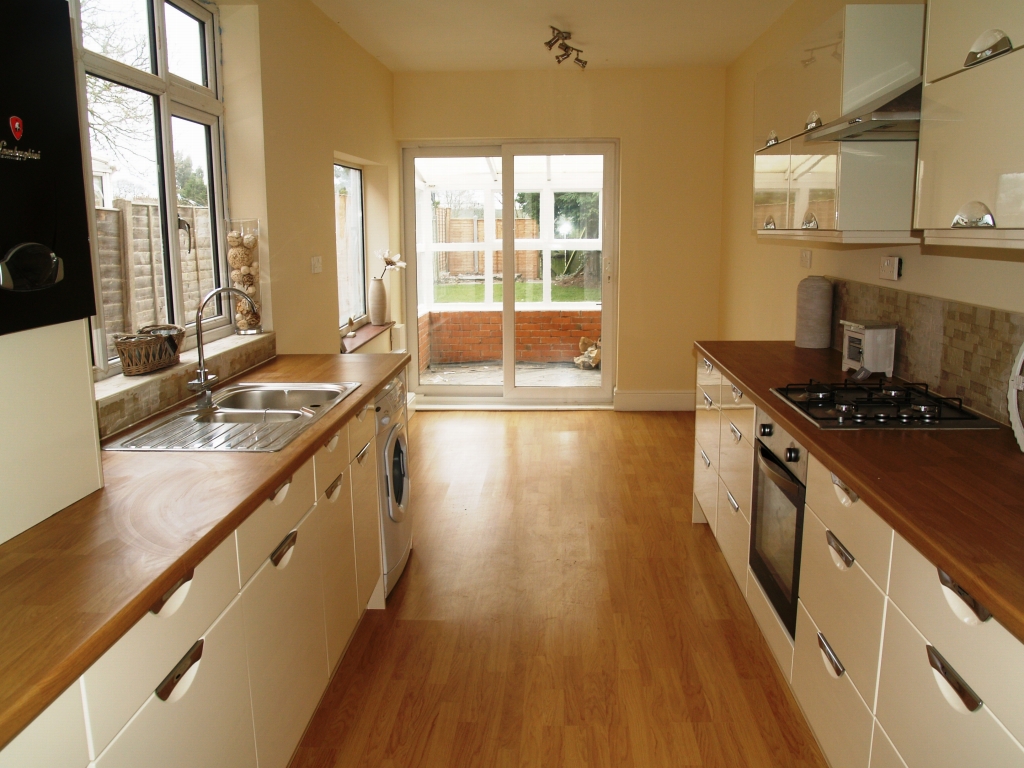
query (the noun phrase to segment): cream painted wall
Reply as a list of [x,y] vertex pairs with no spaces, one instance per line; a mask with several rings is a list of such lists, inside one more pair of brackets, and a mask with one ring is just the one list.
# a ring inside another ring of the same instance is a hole
[[720,246],[725,71],[721,68],[678,69],[498,72],[395,73],[395,134],[399,141],[493,139],[619,138],[620,142],[620,244],[617,387],[621,391],[653,393],[693,391],[695,370],[690,350],[693,341],[717,334],[718,270]]
[[[1024,312],[1024,253],[989,249],[960,249],[916,246],[872,249],[793,244],[779,245],[759,244],[751,228],[753,92],[755,76],[809,31],[843,7],[839,0],[796,0],[783,17],[734,62],[727,70],[725,164],[719,322],[721,339],[794,339],[796,286],[807,274],[824,274],[901,288],[902,290]],[[878,279],[879,256],[893,253],[904,257],[904,278],[897,284]],[[813,248],[812,269],[799,267],[800,248]]]
[[[308,0],[258,0],[267,219],[270,235],[269,262],[272,285],[273,322],[279,353],[338,353],[339,347],[333,200],[333,164],[336,151],[386,168],[392,250],[398,250],[398,154],[393,133],[393,75]],[[310,262],[312,256],[321,256],[324,271],[313,275]],[[244,216],[246,212],[233,205],[233,216]]]

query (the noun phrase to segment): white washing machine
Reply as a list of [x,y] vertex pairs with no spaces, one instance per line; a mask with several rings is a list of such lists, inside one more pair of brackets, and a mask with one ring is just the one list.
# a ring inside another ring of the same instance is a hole
[[412,543],[412,526],[410,499],[409,463],[405,375],[404,371],[389,383],[376,398],[376,440],[378,453],[380,514],[385,596],[389,594],[401,576],[410,555]]

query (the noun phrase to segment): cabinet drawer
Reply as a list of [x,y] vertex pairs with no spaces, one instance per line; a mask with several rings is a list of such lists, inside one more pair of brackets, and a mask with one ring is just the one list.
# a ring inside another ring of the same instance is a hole
[[754,450],[751,444],[744,439],[742,431],[739,438],[736,437],[735,424],[729,418],[729,412],[723,410],[722,424],[720,429],[721,441],[719,468],[719,475],[739,505],[744,518],[749,521],[750,516],[754,459]]
[[832,531],[855,556],[858,563],[876,583],[883,592],[887,591],[893,533],[892,528],[852,492],[844,489],[842,479],[834,475],[812,455],[809,455],[806,503],[828,529]]
[[85,768],[89,763],[89,756],[80,682],[76,681],[34,720],[0,751],[0,768]]
[[[935,672],[929,660],[928,642],[890,599],[888,603],[879,688],[877,718],[909,768],[942,768],[1024,766],[1024,752],[984,704],[973,713],[967,709],[949,684]],[[972,679],[963,678],[968,686],[974,686]]]
[[1024,646],[992,617],[983,621],[953,589],[942,585],[937,568],[897,534],[894,545],[890,597],[914,624],[971,685],[985,703],[1018,740],[1024,742]]
[[[1019,117],[1024,113],[1024,89],[1018,87],[1024,78],[1024,53],[1015,52],[997,58],[969,72],[926,86],[923,91],[919,154],[917,228],[933,230],[951,229],[954,218],[967,203],[982,203],[994,217],[994,226],[1000,229],[1024,229],[1024,208],[1020,203],[1024,188],[1024,145]],[[956,230],[969,236],[980,228]],[[981,211],[970,212],[969,218],[977,218]]]
[[238,593],[239,582],[235,539],[231,535],[194,569],[193,577],[168,596],[158,613],[149,612],[85,672],[84,677],[94,749],[101,752],[132,716],[146,701],[167,674]]
[[869,768],[908,768],[876,719],[874,726],[874,732],[872,742],[871,759]]
[[314,456],[315,479],[316,489],[315,494],[317,498],[321,497],[338,476],[344,472],[350,461],[349,449],[348,424],[346,424],[328,438]]
[[742,592],[745,588],[747,566],[749,553],[750,525],[741,513],[735,509],[729,499],[725,484],[720,482],[719,487],[718,512],[716,534],[720,548]]
[[324,605],[327,636],[329,669],[333,670],[339,661],[359,618],[356,577],[351,487],[351,473],[347,469],[329,488],[330,492],[318,500],[318,508],[321,522],[319,539],[323,580]]
[[695,420],[695,434],[697,442],[701,445],[716,471],[719,465],[720,411],[716,405],[708,406],[704,398],[705,392],[698,386]]
[[[958,0],[929,0],[926,69],[926,81],[930,82],[962,70],[972,49],[985,50],[990,43],[987,39],[983,45],[976,45],[981,37],[991,30],[999,30],[1006,33],[1013,45],[1020,46],[1024,41],[1024,5],[1017,0],[972,0],[968,3]],[[985,66],[990,62],[983,62],[974,66]]]
[[[132,721],[123,729],[95,763],[96,768],[182,768],[255,768],[257,764],[247,671],[242,606],[236,600],[203,637],[202,656],[183,676],[165,702],[153,693]],[[169,673],[177,663],[177,659],[164,673]]]
[[381,528],[378,489],[376,445],[372,439],[354,458],[350,466],[353,502],[353,523],[355,540],[358,604],[361,615],[382,576]]
[[[696,379],[697,385],[708,393],[717,405],[719,398],[719,389],[722,377],[719,369],[710,359],[702,355],[698,351],[698,359]],[[698,399],[700,399],[700,394],[698,391]]]
[[[847,673],[838,674],[821,646],[826,643],[831,646],[841,664],[846,664],[847,660],[835,647],[832,637],[820,629],[811,618],[801,599],[798,603],[798,614],[792,678],[793,690],[831,768],[863,768],[868,765],[874,719]],[[824,639],[824,644],[819,639],[819,631]]]
[[694,493],[713,533],[716,532],[716,526],[719,478],[715,466],[699,443],[695,441],[694,454],[694,475],[693,479]]
[[296,524],[316,501],[313,460],[307,462],[295,472],[288,483],[283,486],[236,529],[240,578],[243,585],[253,575],[282,539]]
[[353,459],[366,443],[374,437],[376,430],[376,418],[375,405],[372,401],[362,407],[347,424],[349,439],[349,462]]
[[245,621],[245,633],[256,740],[260,768],[285,768],[294,751],[327,683],[328,670],[318,542],[320,507],[315,507],[296,529],[294,544],[278,562],[268,559],[242,593]]
[[883,629],[885,597],[855,559],[848,567],[841,554],[846,544],[837,538],[829,539],[827,529],[812,511],[805,510],[802,546],[800,597],[818,628],[826,637],[846,668],[846,677],[852,681],[869,707],[873,708]]

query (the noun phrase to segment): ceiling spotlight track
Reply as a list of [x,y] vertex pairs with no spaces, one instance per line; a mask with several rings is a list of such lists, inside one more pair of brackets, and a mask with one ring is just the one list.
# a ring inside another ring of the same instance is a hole
[[566,42],[572,38],[572,33],[567,31],[560,30],[551,25],[552,38],[543,44],[551,51],[557,45],[561,53],[555,56],[556,62],[560,64],[575,54],[574,62],[582,69],[586,68],[588,61],[579,58],[583,51],[570,45]]

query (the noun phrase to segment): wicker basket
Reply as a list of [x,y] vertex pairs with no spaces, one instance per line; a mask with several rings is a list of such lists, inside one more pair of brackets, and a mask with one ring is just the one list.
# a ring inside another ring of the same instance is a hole
[[178,363],[186,331],[179,326],[169,325],[153,325],[141,328],[137,333],[128,335],[114,334],[114,343],[122,364],[123,374],[128,376],[146,374]]

